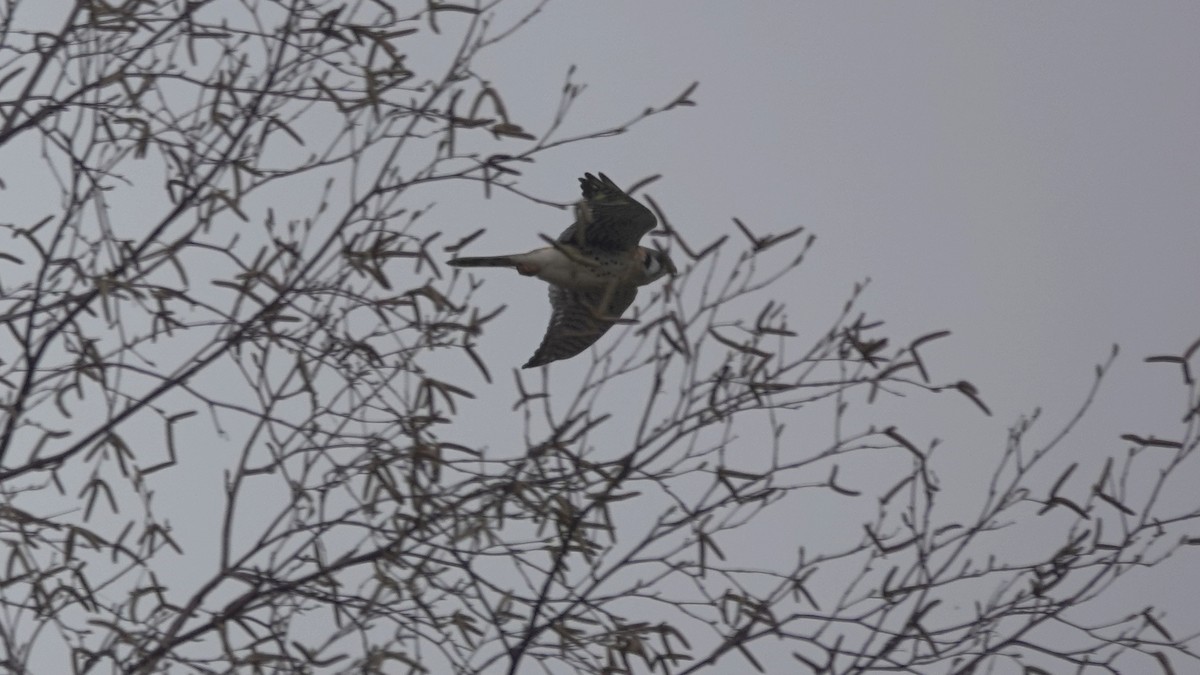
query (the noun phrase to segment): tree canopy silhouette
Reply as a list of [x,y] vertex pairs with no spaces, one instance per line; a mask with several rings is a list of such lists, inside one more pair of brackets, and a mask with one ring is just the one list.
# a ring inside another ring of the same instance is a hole
[[[934,358],[943,330],[899,337],[859,309],[860,284],[836,314],[799,323],[794,291],[815,238],[794,222],[744,224],[731,213],[727,233],[709,242],[676,226],[642,181],[626,188],[653,208],[680,275],[644,290],[624,321],[566,371],[488,362],[479,353],[503,307],[489,303],[482,278],[443,263],[475,248],[482,231],[440,221],[423,190],[449,185],[461,199],[526,198],[566,226],[571,203],[525,190],[521,170],[567,146],[578,151],[695,103],[696,84],[580,133],[565,132],[587,94],[575,68],[545,101],[549,122],[539,129],[513,115],[488,73],[488,50],[517,39],[545,4],[230,1],[84,2],[54,8],[13,0],[0,9],[0,140],[7,240],[0,252],[0,658],[9,672],[684,673],[791,669],[795,672],[1182,672],[1195,664],[1194,633],[1149,605],[1111,614],[1103,602],[1116,586],[1195,546],[1200,505],[1178,476],[1195,462],[1200,394],[1191,372],[1200,345],[1150,360],[1183,370],[1179,427],[1128,434],[1090,464],[1062,460],[1078,416],[1046,440],[1030,440],[1037,414],[1018,421],[996,451],[977,451],[989,480],[966,490],[947,490],[955,460],[938,443],[871,420],[875,407],[901,394],[946,407],[945,391],[968,403],[952,413],[991,414],[969,381],[939,376]],[[519,419],[520,432],[480,437],[488,418]]]

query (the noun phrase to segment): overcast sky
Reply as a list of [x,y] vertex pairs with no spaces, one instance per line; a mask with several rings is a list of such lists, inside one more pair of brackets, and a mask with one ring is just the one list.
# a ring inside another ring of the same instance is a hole
[[[1145,355],[1179,352],[1200,335],[1198,252],[1200,248],[1200,6],[1193,3],[782,3],[760,3],[754,12],[726,3],[552,1],[520,37],[492,51],[481,69],[505,95],[512,117],[529,128],[541,129],[569,64],[589,87],[575,121],[582,128],[633,117],[647,104],[663,102],[697,79],[697,107],[652,119],[623,136],[546,155],[526,171],[524,188],[570,200],[581,172],[603,170],[625,185],[654,172],[665,175],[649,191],[693,241],[731,231],[733,215],[764,232],[803,224],[820,239],[798,283],[822,325],[856,280],[873,279],[865,305],[902,335],[947,327],[955,335],[934,350],[941,373],[975,381],[995,411],[996,430],[1039,404],[1064,414],[1082,398],[1093,369],[1117,342],[1124,349],[1101,407],[1117,401],[1149,416],[1159,409],[1140,392],[1179,375],[1171,368],[1142,365]],[[536,245],[536,232],[558,233],[567,215],[502,196],[482,205],[490,232],[471,252],[499,252]],[[507,338],[548,316],[537,297],[530,303],[513,302],[493,330]],[[494,357],[516,364],[528,357],[525,343],[505,339]],[[526,280],[506,278],[491,290],[507,294]],[[461,205],[465,218],[480,213],[477,203]],[[1173,407],[1161,420],[1179,419]]]
[[[665,104],[695,80],[697,106],[654,117],[622,136],[547,152],[523,172],[521,189],[565,202],[578,197],[578,175],[602,170],[623,186],[654,173],[664,176],[648,189],[689,241],[703,243],[732,232],[735,215],[762,234],[802,225],[819,240],[788,292],[790,324],[819,338],[857,281],[872,278],[863,306],[902,340],[945,328],[954,333],[922,353],[936,380],[972,380],[995,414],[986,419],[961,397],[881,410],[880,424],[900,424],[924,444],[934,435],[985,457],[1002,450],[1007,426],[1039,405],[1046,409],[1048,437],[1075,411],[1115,342],[1123,351],[1089,419],[1076,435],[1076,456],[1120,451],[1122,433],[1169,433],[1182,414],[1178,369],[1142,363],[1145,356],[1180,352],[1200,336],[1200,2],[955,2],[721,3],[684,0],[553,0],[527,28],[488,51],[474,66],[500,90],[512,120],[537,134],[548,125],[569,66],[588,87],[568,128],[589,131],[631,119],[647,106]],[[550,310],[541,283],[497,269],[480,292],[479,302],[509,305],[479,338],[479,351],[491,366],[497,383],[467,382],[480,397],[467,405],[480,419],[478,434],[520,439],[509,369],[524,363],[539,340]],[[539,233],[556,235],[571,216],[501,192],[488,199],[459,187],[428,190],[439,203],[428,217],[450,242],[484,225],[489,232],[471,245],[470,254],[509,253],[540,246]],[[209,474],[189,473],[179,479],[220,482],[223,468],[203,455]],[[589,358],[551,366],[565,385]],[[440,22],[447,31],[467,20],[447,11]],[[442,53],[409,55],[415,71]],[[174,497],[186,519],[189,496],[182,491]],[[515,451],[497,440],[498,457]]]
[[[655,172],[666,177],[650,189],[679,227],[700,241],[730,230],[733,215],[764,231],[803,224],[820,239],[805,280],[840,303],[852,282],[870,276],[875,283],[867,302],[891,323],[909,330],[949,327],[957,337],[938,346],[944,365],[977,381],[1001,415],[1078,394],[1093,365],[1118,341],[1126,351],[1122,371],[1149,354],[1183,349],[1199,335],[1200,233],[1200,6],[1193,3],[761,3],[754,12],[726,3],[565,1],[553,3],[523,34],[491,55],[498,67],[489,69],[518,120],[538,129],[550,111],[542,103],[573,63],[588,86],[582,118],[594,124],[633,116],[648,102],[664,102],[689,82],[699,80],[698,107],[651,120],[625,136],[547,156],[527,172],[531,189],[572,196],[581,171],[602,170],[626,183]],[[556,232],[565,216],[521,204],[537,231]],[[495,222],[487,244],[505,247]]]
[[[524,174],[523,189],[573,200],[578,174],[600,170],[626,185],[648,174],[664,174],[649,191],[693,242],[732,232],[732,215],[763,232],[803,225],[820,238],[790,297],[793,327],[810,320],[823,329],[856,280],[873,279],[863,305],[902,338],[946,328],[955,334],[928,350],[937,377],[974,381],[995,414],[984,419],[964,400],[921,403],[883,414],[876,422],[898,424],[924,440],[937,436],[990,463],[1003,449],[1006,429],[1021,415],[1044,407],[1040,439],[1050,438],[1083,401],[1097,365],[1116,343],[1123,349],[1089,417],[1074,435],[1070,457],[1094,460],[1123,450],[1122,433],[1170,433],[1184,412],[1177,368],[1143,363],[1144,356],[1181,352],[1200,335],[1200,4],[1184,2],[1002,2],[755,3],[619,2],[554,1],[517,39],[500,46],[479,64],[505,96],[513,119],[531,129],[543,129],[568,65],[589,87],[575,122],[582,130],[625,119],[699,81],[698,106],[652,119],[626,135],[541,156]],[[521,294],[533,281],[497,271],[482,295],[510,307],[480,340],[481,354],[500,368],[522,364],[531,351],[549,312],[540,288]],[[438,205],[440,218],[478,219],[490,229],[471,254],[511,252],[537,245],[536,233],[557,234],[569,216],[504,195],[488,201]],[[512,399],[506,382],[492,399],[482,393],[481,408]],[[555,367],[566,381],[585,358]]]

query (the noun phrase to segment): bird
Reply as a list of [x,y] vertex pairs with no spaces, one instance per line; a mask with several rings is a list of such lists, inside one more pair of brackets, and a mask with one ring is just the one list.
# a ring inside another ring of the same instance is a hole
[[632,198],[602,172],[597,176],[587,173],[579,179],[583,198],[576,206],[574,222],[566,228],[552,245],[513,255],[452,258],[447,264],[458,267],[492,267],[515,268],[520,275],[536,277],[549,283],[549,295],[552,311],[548,327],[539,346],[523,368],[532,368],[575,356],[596,342],[620,317],[634,301],[638,288],[668,275],[677,275],[677,269],[666,251],[639,246],[640,239],[657,225],[657,219],[645,205]]

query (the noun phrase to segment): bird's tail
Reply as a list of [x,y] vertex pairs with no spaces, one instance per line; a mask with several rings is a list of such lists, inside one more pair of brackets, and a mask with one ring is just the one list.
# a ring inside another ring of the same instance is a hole
[[516,267],[517,263],[511,256],[483,256],[481,257],[461,257],[452,259],[446,262],[450,265],[460,267]]

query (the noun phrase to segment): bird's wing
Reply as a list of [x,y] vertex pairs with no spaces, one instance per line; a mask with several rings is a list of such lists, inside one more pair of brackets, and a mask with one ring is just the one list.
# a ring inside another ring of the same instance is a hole
[[576,207],[576,221],[561,234],[558,241],[572,243],[578,246],[614,251],[624,251],[634,249],[644,234],[653,229],[657,223],[655,216],[647,207],[624,192],[602,173],[597,177],[589,173],[580,179],[583,199]]
[[565,288],[551,284],[550,289],[552,315],[545,335],[539,347],[523,368],[530,368],[543,365],[553,361],[570,358],[582,352],[598,340],[633,302],[637,293],[637,287],[632,285],[616,286],[605,289],[579,291]]

